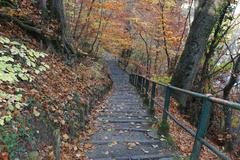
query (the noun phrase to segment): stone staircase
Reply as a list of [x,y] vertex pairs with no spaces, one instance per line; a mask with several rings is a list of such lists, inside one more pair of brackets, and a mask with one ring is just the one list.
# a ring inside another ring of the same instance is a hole
[[108,59],[107,62],[109,67],[109,71],[112,79],[114,83],[113,86],[113,91],[112,96],[108,97],[107,102],[103,110],[99,114],[97,119],[99,131],[91,137],[90,141],[86,142],[94,145],[93,149],[88,151],[87,155],[89,159],[98,160],[109,160],[113,159],[120,160],[140,160],[144,159],[153,160],[167,160],[178,159],[175,152],[169,144],[164,140],[160,140],[152,130],[151,127],[151,118],[148,114],[146,108],[143,104],[142,100],[133,86],[128,82],[129,78],[127,74],[118,67],[117,62],[113,59]]

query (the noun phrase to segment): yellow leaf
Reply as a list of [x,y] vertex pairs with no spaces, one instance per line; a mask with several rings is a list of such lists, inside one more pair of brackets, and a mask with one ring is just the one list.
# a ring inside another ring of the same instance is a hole
[[40,115],[40,112],[37,111],[37,107],[34,107],[33,114],[37,117],[41,116]]
[[70,137],[66,134],[63,135],[64,140],[68,140],[69,138]]
[[93,147],[93,145],[91,144],[86,144],[85,143],[84,148],[89,149]]
[[0,119],[0,126],[3,126],[4,124],[4,120],[2,119]]

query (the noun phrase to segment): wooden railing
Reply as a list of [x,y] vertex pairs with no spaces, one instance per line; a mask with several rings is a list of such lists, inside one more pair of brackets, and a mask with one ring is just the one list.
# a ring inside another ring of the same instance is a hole
[[[226,106],[236,110],[240,111],[240,104],[213,97],[210,95],[206,95],[179,88],[169,85],[153,81],[143,76],[134,74],[130,74],[130,83],[135,86],[148,101],[149,103],[150,111],[154,111],[154,106],[157,102],[155,101],[156,91],[156,87],[159,86],[164,87],[165,91],[164,105],[158,104],[158,105],[162,106],[163,110],[162,123],[168,123],[168,118],[172,119],[175,123],[186,131],[194,137],[195,137],[195,142],[192,151],[190,159],[195,160],[199,159],[202,146],[204,145],[220,158],[227,160],[231,159],[207,141],[205,138],[209,124],[213,103],[214,103]],[[201,110],[198,124],[197,131],[195,132],[177,119],[176,117],[169,112],[170,102],[171,97],[173,92],[176,92],[189,95],[198,98],[202,99],[202,106]]]

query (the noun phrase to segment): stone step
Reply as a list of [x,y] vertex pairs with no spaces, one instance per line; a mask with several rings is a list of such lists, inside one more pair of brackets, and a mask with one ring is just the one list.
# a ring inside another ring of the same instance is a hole
[[119,117],[129,119],[135,118],[136,119],[151,119],[151,116],[150,116],[146,114],[144,115],[143,113],[142,115],[136,114],[137,115],[129,114],[118,114],[113,112],[111,113],[112,112],[108,113],[103,113],[105,112],[99,114],[101,115],[97,116],[100,118],[105,117],[111,118],[109,117],[116,118],[121,118]]
[[150,130],[145,129],[148,127],[146,125],[138,124],[133,123],[135,124],[121,123],[123,124],[119,124],[109,125],[111,124],[105,125],[107,124],[101,125],[100,123],[100,126],[104,126],[96,133],[91,137],[91,140],[98,141],[133,141],[131,140],[138,141],[146,141],[157,140],[153,138],[152,137],[149,133],[151,133]]
[[156,145],[161,143],[163,143],[158,140],[113,140],[115,141],[111,140],[103,140],[101,141],[91,141],[87,142],[87,144],[100,145],[106,145],[114,143],[120,144],[124,143],[128,144],[126,143],[137,143],[139,145]]
[[144,119],[128,119],[130,120],[126,119],[118,119],[108,118],[110,119],[107,118],[105,119],[100,119],[98,120],[103,121],[109,123],[148,123],[150,122]]
[[134,107],[128,106],[120,107],[112,106],[109,106],[105,107],[106,112],[107,111],[111,111],[109,112],[114,111],[122,111],[137,112],[135,111],[145,112],[146,110],[146,108],[142,106],[143,107]]
[[148,128],[147,129],[151,127],[151,124],[149,123],[110,123],[102,121],[102,124],[100,121],[99,126],[99,127],[104,126],[104,128],[114,127],[115,128],[135,128],[144,129]]
[[156,158],[168,155],[164,158],[170,158],[174,157],[171,153],[170,149],[163,149],[161,148],[166,148],[167,145],[163,143],[152,143],[140,144],[132,145],[133,143],[135,144],[136,142],[131,141],[123,143],[117,143],[113,141],[107,144],[92,144],[94,145],[94,149],[89,151],[87,155],[90,158],[88,159],[110,158],[114,159],[118,158],[119,159],[123,159],[127,158],[134,159],[143,157],[143,159],[148,155],[159,155],[157,156],[151,156],[151,158]]
[[131,100],[127,98],[129,98],[130,97],[126,96],[127,97],[123,96],[119,98],[113,97],[114,98],[109,98],[110,102],[113,101],[115,101],[116,104],[116,102],[119,103],[124,103],[122,102],[129,103],[130,104],[135,102],[137,104],[141,104],[138,102],[142,102],[140,101],[142,100],[137,97],[133,96]]
[[[141,117],[133,116],[135,117],[121,115],[115,116],[113,116],[109,115],[111,116],[106,116],[98,117],[97,119],[101,121],[106,121],[112,123],[132,123],[130,122],[138,123],[147,122],[151,120],[151,118],[149,117]],[[118,122],[115,122],[116,121]]]
[[84,144],[88,143],[93,144],[94,147],[85,154],[90,158],[88,159],[99,160],[166,160],[170,160],[174,159],[174,155],[175,153],[167,143],[166,140],[160,139],[154,130],[150,130],[152,118],[148,113],[147,108],[143,103],[141,96],[137,92],[136,88],[129,83],[129,76],[123,71],[119,68],[115,60],[111,56],[107,56],[108,60],[107,61],[109,67],[110,75],[113,81],[113,88],[112,93],[107,100],[105,105],[98,113],[95,127],[98,128],[98,131],[92,135],[90,139]]
[[151,131],[147,129],[135,128],[115,128],[115,130],[124,131],[137,132],[149,132]]
[[121,105],[121,106],[118,104],[113,104],[110,106],[111,105],[106,105],[106,109],[111,110],[122,110],[127,109],[131,111],[144,110],[146,109],[144,108],[148,108],[143,106],[144,105],[137,105],[133,106],[129,105]]
[[117,131],[120,132],[118,131],[129,132],[142,132],[146,133],[151,132],[151,129],[139,128],[131,128],[125,127],[119,128],[108,126],[109,127],[105,127],[101,128],[100,132],[102,130],[107,131],[111,129],[112,130]]
[[123,100],[118,102],[120,103],[117,103],[111,100],[109,100],[109,105],[118,106],[131,106],[135,107],[144,106],[144,105],[140,103],[142,102],[137,101],[135,102],[129,101],[125,101]]
[[[118,160],[173,160],[177,159],[177,157],[173,155],[169,154],[170,155],[156,154],[152,154],[150,155],[137,155],[129,157],[123,156],[125,157],[116,157],[113,159]],[[96,158],[98,159],[93,159],[96,160],[112,160],[112,158]]]
[[104,106],[108,109],[122,109],[127,108],[133,110],[138,110],[136,109],[143,110],[145,108],[147,108],[142,104],[129,104],[124,102],[120,103],[115,103],[109,102],[109,104]]
[[147,111],[145,110],[140,110],[134,109],[136,110],[133,109],[129,110],[125,110],[113,109],[111,110],[107,108],[101,111],[104,112],[108,112],[123,113],[130,113],[128,114],[134,113],[132,114],[136,113],[135,114],[143,113],[147,113]]
[[136,106],[138,104],[139,105],[143,105],[140,103],[143,103],[139,100],[134,100],[120,99],[109,99],[109,103],[112,104],[125,104],[134,105],[134,102]]

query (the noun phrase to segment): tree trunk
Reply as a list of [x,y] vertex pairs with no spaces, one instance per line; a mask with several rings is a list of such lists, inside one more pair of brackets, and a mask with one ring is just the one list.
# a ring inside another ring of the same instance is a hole
[[209,47],[208,51],[206,51],[205,55],[205,59],[202,70],[201,77],[201,83],[200,87],[201,87],[200,91],[204,93],[208,93],[210,83],[209,70],[209,63],[212,57],[214,56],[216,48],[221,41],[224,36],[225,36],[227,32],[223,32],[222,34],[222,27],[225,17],[226,13],[227,15],[228,8],[230,5],[230,1],[228,1],[226,5],[224,7],[217,22],[216,28],[214,32],[213,38],[211,41],[210,47]]
[[157,75],[158,75],[158,61],[159,55],[159,51],[157,51],[155,55],[154,66],[154,74]]
[[[194,80],[198,71],[199,65],[202,58],[206,50],[208,40],[214,26],[220,14],[220,11],[216,11],[224,5],[224,0],[204,0],[197,9],[194,20],[190,29],[190,32],[182,55],[176,69],[172,79],[171,84],[177,87],[185,89],[191,89]],[[186,100],[186,95],[175,93],[174,92],[174,97],[184,106],[185,106]]]
[[60,23],[60,28],[62,44],[63,44],[64,54],[66,58],[65,59],[68,65],[73,65],[75,60],[76,54],[76,52],[73,47],[70,40],[69,41],[69,37],[72,37],[69,34],[66,21],[65,12],[64,4],[63,0],[52,0],[51,8],[52,16],[56,17],[57,19]]
[[73,35],[74,40],[76,37],[77,30],[80,23],[79,20],[80,20],[83,8],[83,0],[82,0],[80,5],[80,9],[79,10],[77,19],[75,25]]
[[[232,71],[231,76],[228,82],[224,88],[223,93],[223,97],[225,100],[229,100],[230,98],[230,93],[232,89],[237,82],[238,77],[240,73],[240,56],[239,56],[236,61],[233,67]],[[232,109],[230,107],[226,106],[225,105],[223,109],[224,113],[224,128],[226,133],[231,134],[232,115]],[[226,146],[225,146],[227,150],[232,150],[232,140],[227,140]]]
[[93,6],[96,0],[92,0],[90,6],[90,8],[89,8],[85,22],[82,26],[79,34],[77,38],[78,41],[82,36],[82,35],[87,27],[88,24],[90,20],[90,16],[93,10]]
[[66,26],[67,28],[65,13],[64,5],[63,0],[52,0],[52,15],[56,17],[60,23],[62,35],[65,36],[64,34],[66,34]]
[[[143,37],[141,33],[139,33],[139,34],[145,45],[147,58],[147,73],[146,74],[148,78],[150,75],[150,66],[149,68],[150,63],[150,59],[149,46],[147,40]],[[143,60],[143,57],[142,58]]]
[[160,1],[159,5],[161,13],[161,21],[162,31],[163,37],[164,49],[167,59],[167,71],[170,76],[171,74],[170,63],[171,59],[168,51],[168,46],[167,41],[166,37],[167,39],[166,28],[165,24],[164,20],[165,22],[164,11],[164,3],[163,5]]
[[[91,55],[94,50],[94,47],[99,37],[100,32],[102,25],[103,16],[104,12],[102,6],[101,8],[101,12],[100,10],[101,14],[98,27],[96,35],[94,40],[91,46],[91,48],[89,52]],[[101,6],[102,4],[102,2],[100,1]]]
[[47,19],[48,15],[47,2],[47,0],[40,0],[38,1],[39,5],[39,9],[41,10],[42,14],[43,21],[45,21]]

